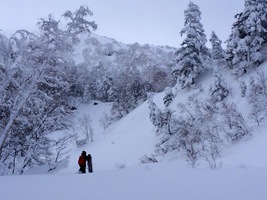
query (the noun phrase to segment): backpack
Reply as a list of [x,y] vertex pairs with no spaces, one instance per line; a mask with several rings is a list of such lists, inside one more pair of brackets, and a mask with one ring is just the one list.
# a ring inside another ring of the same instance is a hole
[[78,162],[79,165],[86,165],[86,160],[84,156],[80,156]]

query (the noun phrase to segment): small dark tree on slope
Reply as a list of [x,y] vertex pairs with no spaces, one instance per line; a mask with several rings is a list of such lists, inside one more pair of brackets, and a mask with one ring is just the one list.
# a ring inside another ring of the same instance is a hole
[[168,86],[165,90],[165,97],[163,98],[164,104],[167,108],[173,100],[174,96],[174,95],[171,88],[169,87]]
[[247,92],[247,86],[245,82],[243,80],[240,84],[241,93],[241,97],[245,97]]
[[250,119],[251,119],[256,122],[258,126],[259,126],[261,122],[265,119],[267,111],[267,83],[266,78],[267,78],[264,72],[259,72],[261,73],[258,73],[257,79],[252,78],[250,81],[247,98],[250,105]]
[[218,70],[215,70],[218,68],[215,68],[213,73],[212,82],[210,86],[210,87],[209,91],[211,100],[215,103],[218,102],[223,101],[229,94],[229,90],[227,85],[223,79],[221,74],[220,74]]

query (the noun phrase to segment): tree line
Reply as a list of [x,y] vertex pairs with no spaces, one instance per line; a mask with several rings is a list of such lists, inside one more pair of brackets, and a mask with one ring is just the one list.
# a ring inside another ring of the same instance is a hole
[[[201,12],[198,6],[192,2],[189,3],[188,8],[184,11],[185,19],[184,27],[181,31],[181,35],[185,37],[179,49],[175,52],[176,60],[171,75],[177,85],[172,89],[168,87],[165,91],[165,96],[163,100],[165,106],[161,110],[153,101],[153,96],[149,99],[150,117],[151,121],[155,127],[159,140],[154,153],[150,156],[146,156],[142,158],[142,162],[157,162],[161,157],[174,152],[180,152],[185,155],[187,162],[193,167],[198,166],[200,158],[206,160],[209,164],[211,168],[216,168],[218,164],[216,162],[221,155],[222,150],[226,144],[231,144],[251,135],[252,127],[259,126],[263,122],[266,117],[267,111],[266,106],[267,100],[266,95],[267,91],[266,76],[264,71],[258,70],[259,65],[263,63],[266,59],[264,55],[265,49],[267,42],[267,5],[265,1],[257,0],[246,0],[244,4],[244,11],[235,16],[236,22],[233,23],[231,34],[226,42],[226,51],[221,46],[222,42],[213,30],[210,39],[212,48],[209,50],[206,46],[207,40],[203,26],[201,23]],[[185,91],[193,93],[188,98],[186,102],[171,106],[173,99]],[[246,102],[248,113],[246,113],[237,106],[233,101],[233,97],[241,97]],[[207,81],[202,79],[208,79],[209,86],[208,90],[201,87],[201,82]],[[238,83],[240,94],[232,94],[232,88]],[[235,82],[232,85],[226,82],[230,75]],[[250,79],[242,78],[249,73]]]
[[73,47],[73,43],[78,42],[78,35],[85,32],[89,33],[98,27],[95,23],[85,19],[93,13],[86,7],[81,6],[76,12],[67,11],[64,15],[68,23],[65,28],[60,28],[59,23],[51,15],[46,19],[41,19],[38,24],[40,31],[39,35],[34,34],[26,30],[17,30],[10,38],[0,35],[1,40],[0,69],[0,147],[0,174],[21,174],[30,167],[38,165],[49,164],[51,168],[61,161],[66,153],[66,148],[67,142],[71,136],[69,135],[61,135],[56,139],[51,137],[51,133],[58,130],[66,129],[71,123],[71,106],[70,102],[72,94],[70,91],[71,86],[70,73],[73,67],[73,61],[72,57]]
[[[69,150],[68,145],[75,139],[78,146],[93,141],[93,132],[90,122],[90,116],[84,116],[78,125],[73,122],[74,111],[80,103],[88,103],[92,100],[96,100],[113,103],[111,111],[106,117],[105,126],[119,119],[127,114],[141,103],[147,99],[147,92],[159,92],[169,84],[168,79],[171,69],[174,48],[135,44],[125,45],[111,40],[106,44],[91,36],[92,31],[97,29],[97,24],[87,19],[94,14],[87,7],[82,6],[75,12],[68,11],[63,14],[65,24],[55,19],[50,15],[46,18],[42,18],[38,23],[40,33],[34,34],[26,30],[18,30],[9,38],[1,33],[0,38],[0,144],[0,174],[21,174],[34,166],[43,165],[49,165],[50,170],[67,163]],[[85,139],[80,141],[77,135],[78,130],[85,134]],[[82,62],[77,61],[77,49],[81,50]]]
[[[246,0],[244,11],[236,15],[236,21],[233,25],[225,51],[221,45],[221,41],[213,31],[210,38],[212,49],[206,47],[207,40],[204,29],[201,23],[201,13],[198,6],[191,1],[185,11],[185,27],[180,31],[184,39],[180,48],[162,47],[135,44],[127,45],[121,44],[113,40],[107,43],[102,43],[96,38],[91,36],[91,32],[97,28],[96,23],[87,19],[93,14],[87,7],[82,6],[75,12],[68,11],[63,14],[67,22],[64,27],[50,15],[47,19],[41,19],[38,24],[40,31],[38,35],[25,30],[19,30],[9,38],[0,34],[0,160],[0,174],[22,174],[31,167],[48,164],[51,169],[65,163],[68,157],[68,145],[76,136],[75,131],[61,131],[75,128],[72,123],[73,111],[79,103],[87,103],[93,100],[99,100],[103,102],[112,102],[112,108],[105,121],[111,123],[126,115],[141,103],[148,99],[150,104],[150,117],[160,141],[157,145],[155,154],[143,160],[157,161],[156,156],[165,154],[171,151],[184,151],[190,164],[195,167],[200,156],[204,156],[212,167],[216,167],[216,160],[225,141],[234,142],[251,133],[244,117],[237,106],[227,100],[231,94],[231,87],[225,80],[223,76],[226,70],[238,78],[258,67],[264,60],[262,49],[266,43],[266,4],[259,0]],[[264,73],[258,72],[258,76],[247,82],[240,82],[240,95],[248,100],[250,107],[250,119],[260,125],[266,116],[266,85]],[[172,107],[172,101],[179,91],[194,90],[199,91],[189,98],[187,104],[179,104],[175,111]],[[203,97],[203,90],[198,85],[200,77],[211,72],[212,76],[211,85],[207,95]],[[88,141],[93,141],[89,115],[83,117],[81,127]],[[165,91],[164,102],[165,108],[160,110],[150,97],[151,93]],[[82,61],[78,62],[75,56],[79,47],[81,51]],[[82,49],[79,43],[85,44]]]

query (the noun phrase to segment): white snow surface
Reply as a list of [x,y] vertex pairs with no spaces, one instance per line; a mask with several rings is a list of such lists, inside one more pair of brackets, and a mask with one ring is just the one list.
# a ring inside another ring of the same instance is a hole
[[[36,168],[20,176],[0,176],[0,200],[69,200],[80,199],[103,200],[197,200],[267,200],[267,125],[253,128],[252,136],[233,145],[226,146],[223,150],[222,156],[217,162],[219,167],[211,170],[205,161],[200,161],[200,165],[195,168],[189,167],[184,158],[180,159],[173,156],[168,159],[162,159],[161,162],[150,164],[140,164],[140,158],[153,152],[157,139],[154,128],[149,119],[148,103],[146,101],[125,117],[110,126],[105,130],[100,126],[99,119],[110,109],[111,105],[99,102],[96,106],[93,101],[89,104],[79,106],[76,112],[77,120],[85,114],[89,114],[92,120],[92,126],[94,133],[94,141],[78,149],[74,143],[70,146],[71,150],[69,164],[66,168],[52,171],[48,173],[46,168]],[[82,149],[92,154],[94,173],[78,174],[78,166],[77,161]],[[162,100],[165,92],[154,95],[154,101],[161,108],[163,107]],[[181,93],[172,104],[186,101],[186,93]],[[247,105],[238,98],[233,101],[240,102],[238,106],[245,111]],[[236,92],[234,86],[232,93]]]
[[[0,199],[5,200],[68,200],[81,199],[104,200],[172,200],[176,199],[187,200],[267,200],[267,155],[266,151],[267,143],[267,136],[266,127],[256,130],[254,136],[247,140],[225,149],[220,161],[220,167],[212,171],[204,162],[194,169],[187,165],[185,161],[181,160],[164,161],[152,164],[140,164],[140,159],[142,156],[153,152],[156,137],[153,132],[153,127],[148,118],[148,102],[144,103],[128,115],[118,122],[112,125],[104,132],[103,128],[99,125],[99,120],[103,114],[110,108],[110,104],[106,104],[99,102],[97,106],[92,103],[88,105],[81,105],[77,111],[77,118],[85,114],[90,114],[95,135],[94,142],[87,145],[79,149],[73,144],[69,166],[66,168],[58,171],[47,173],[42,168],[33,170],[24,175],[18,176],[4,176],[0,177],[1,192],[0,193]],[[93,156],[94,173],[80,174],[76,173],[78,169],[77,160],[82,150],[85,150]],[[153,100],[160,101],[163,95],[159,93]]]

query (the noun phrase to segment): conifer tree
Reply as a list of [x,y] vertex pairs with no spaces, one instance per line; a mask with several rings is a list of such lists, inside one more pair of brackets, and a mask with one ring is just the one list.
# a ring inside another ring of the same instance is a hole
[[209,55],[208,49],[205,45],[207,41],[203,26],[200,21],[201,19],[201,13],[198,6],[194,3],[190,2],[187,9],[184,12],[185,16],[185,20],[184,27],[181,31],[181,36],[185,35],[185,38],[181,45],[182,47],[176,51],[177,56],[176,61],[176,67],[172,73],[177,77],[177,81],[181,86],[183,88],[188,87],[193,84],[198,75],[205,69],[205,62]]
[[262,45],[267,43],[267,5],[266,0],[245,0],[245,7],[243,12],[236,15],[236,21],[233,25],[231,34],[227,41],[227,58],[231,66],[236,69],[236,75],[242,75],[246,72],[248,68],[255,67],[259,66],[263,61],[263,54],[261,53]]
[[227,64],[225,57],[226,57],[225,52],[225,50],[221,47],[222,42],[218,37],[214,31],[212,31],[210,41],[212,46],[211,57],[213,61],[216,66],[224,67],[228,65]]

